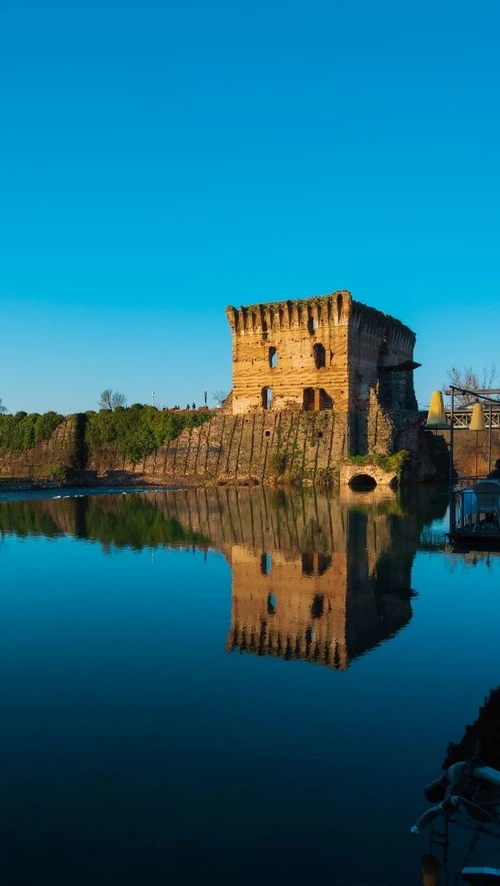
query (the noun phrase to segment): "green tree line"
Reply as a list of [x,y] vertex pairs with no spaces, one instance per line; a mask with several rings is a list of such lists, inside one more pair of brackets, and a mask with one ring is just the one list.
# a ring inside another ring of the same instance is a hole
[[28,414],[22,411],[14,414],[0,414],[0,452],[9,453],[21,453],[32,448],[42,442],[49,439],[57,427],[63,421],[64,416],[52,411],[42,414],[34,413]]
[[[112,410],[106,408],[96,412],[91,411],[81,415],[82,422],[77,422],[77,427],[83,429],[85,447],[90,451],[94,451],[104,445],[110,444],[114,445],[123,458],[136,463],[150,454],[166,441],[176,438],[183,429],[202,425],[209,417],[208,413],[194,411],[190,414],[175,412],[163,412],[152,406],[136,404],[129,408],[119,407]],[[64,420],[64,416],[51,411],[43,414],[19,412],[15,414],[0,414],[0,453],[20,454],[49,439],[57,427]]]
[[107,444],[113,444],[125,459],[136,463],[145,458],[166,441],[175,439],[183,429],[202,425],[211,416],[203,412],[184,413],[161,411],[152,406],[136,404],[128,408],[103,409],[98,412],[86,412],[85,444],[89,452]]

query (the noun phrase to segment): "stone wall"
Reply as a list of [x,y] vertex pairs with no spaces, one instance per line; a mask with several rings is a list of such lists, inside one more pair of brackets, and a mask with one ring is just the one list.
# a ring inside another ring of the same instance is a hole
[[[454,468],[457,476],[484,476],[488,470],[488,430],[476,432],[465,429],[454,429]],[[449,431],[440,430],[434,431],[428,429],[425,433],[428,447],[431,451],[431,457],[434,461],[437,474],[442,478],[447,478],[449,467],[449,457],[450,435]],[[491,466],[493,467],[495,461],[500,458],[500,430],[492,427],[491,440]]]
[[[217,409],[204,425],[184,430],[174,441],[167,441],[149,456],[137,463],[128,462],[121,456],[117,445],[107,445],[87,452],[81,441],[83,416],[71,416],[58,427],[52,439],[19,457],[7,456],[0,457],[0,477],[32,480],[62,480],[67,473],[69,483],[130,483],[183,484],[194,485],[220,483],[235,484],[261,484],[281,482],[331,483],[341,461],[348,456],[348,416],[331,412],[256,412],[252,414],[235,416]],[[413,434],[414,451],[418,450],[418,428]],[[376,430],[372,438],[375,451],[378,444]]]
[[[226,312],[233,334],[233,414],[242,414],[263,409],[262,390],[267,387],[272,393],[272,409],[302,409],[304,405],[304,389],[322,390],[330,400],[330,407],[339,412],[348,412],[348,378],[347,355],[348,323],[351,300],[349,292],[340,292],[320,298],[235,308],[229,307]],[[276,366],[272,366],[273,352],[277,359]],[[308,406],[314,408],[314,394]]]

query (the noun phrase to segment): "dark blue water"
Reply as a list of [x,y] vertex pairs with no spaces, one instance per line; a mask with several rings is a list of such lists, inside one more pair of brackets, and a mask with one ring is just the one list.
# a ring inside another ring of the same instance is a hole
[[500,561],[421,550],[420,536],[427,526],[439,531],[447,502],[433,489],[403,501],[355,497],[346,500],[265,494],[260,490],[210,490],[0,503],[0,656],[2,845],[0,877],[7,884],[249,883],[421,884],[420,855],[427,850],[428,838],[412,837],[408,829],[425,807],[421,787],[439,773],[449,742],[459,742],[490,690],[499,684]]

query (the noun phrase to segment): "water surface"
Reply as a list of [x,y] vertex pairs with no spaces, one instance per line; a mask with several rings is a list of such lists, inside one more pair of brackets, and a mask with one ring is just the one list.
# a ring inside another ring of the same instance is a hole
[[3,841],[0,870],[6,884],[63,884],[249,883],[421,884],[420,859],[427,840],[409,836],[409,827],[425,807],[421,787],[439,772],[450,742],[459,742],[489,691],[500,683],[498,662],[499,560],[463,557],[428,550],[421,533],[440,529],[447,498],[435,490],[418,490],[405,499],[347,494],[332,498],[239,488],[57,498],[46,496],[0,502],[0,632]]

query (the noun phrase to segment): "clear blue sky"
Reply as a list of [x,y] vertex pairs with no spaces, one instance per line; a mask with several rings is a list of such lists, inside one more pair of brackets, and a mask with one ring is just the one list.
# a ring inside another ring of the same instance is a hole
[[231,346],[224,306],[317,295],[347,287],[356,299],[399,317],[417,332],[415,387],[421,404],[445,381],[447,366],[500,364],[499,177],[499,62],[500,6],[497,0],[462,2],[371,0],[263,0],[172,3],[130,0],[77,3],[4,0],[0,12],[0,395],[10,411],[95,409],[100,391],[109,386],[125,393],[129,402],[150,400],[153,389],[160,405],[201,401],[204,390],[230,389]]

